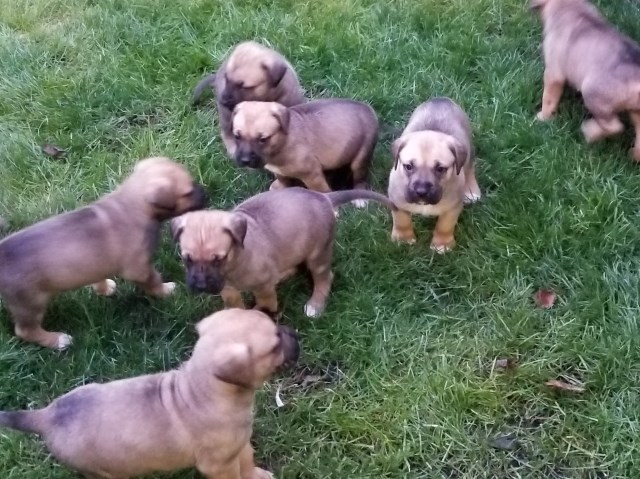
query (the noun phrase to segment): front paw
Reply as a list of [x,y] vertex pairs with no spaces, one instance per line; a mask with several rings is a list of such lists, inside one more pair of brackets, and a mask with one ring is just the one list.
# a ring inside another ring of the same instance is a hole
[[554,112],[545,112],[543,109],[536,114],[536,119],[543,122],[547,121],[553,118],[554,114]]
[[392,241],[399,243],[405,243],[411,245],[416,244],[416,237],[414,231],[402,231],[394,229],[391,234]]
[[437,239],[432,240],[430,247],[433,251],[439,254],[443,254],[453,249],[455,245],[455,241],[452,237],[450,240],[435,240]]
[[159,289],[157,296],[162,298],[165,297],[172,295],[176,288],[176,283],[174,282],[165,282],[167,283],[163,283]]
[[254,467],[253,475],[252,479],[274,479],[274,475],[270,472],[258,467]]

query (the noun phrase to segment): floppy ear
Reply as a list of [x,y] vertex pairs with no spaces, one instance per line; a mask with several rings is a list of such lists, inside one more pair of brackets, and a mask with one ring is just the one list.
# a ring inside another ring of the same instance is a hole
[[401,137],[397,139],[392,143],[392,155],[394,159],[394,165],[393,170],[397,169],[398,164],[399,160],[399,154],[406,144],[406,139],[405,139]]
[[456,174],[460,175],[459,174],[461,170],[469,155],[469,151],[461,142],[456,139],[452,139],[449,143],[449,147],[455,159]]
[[290,118],[290,113],[287,107],[281,104],[277,104],[272,110],[272,115],[277,119],[281,129],[283,133],[288,134]]
[[175,218],[170,221],[170,230],[172,238],[175,243],[179,242],[180,237],[183,232],[185,227],[186,221],[185,214]]
[[247,388],[253,388],[254,379],[252,374],[251,351],[248,345],[240,343],[233,343],[223,345],[213,352],[212,365],[213,363],[213,373],[215,377],[224,382]]
[[167,178],[162,178],[151,182],[148,187],[145,196],[146,201],[150,204],[162,210],[174,210],[177,205],[177,199],[173,189],[172,182]]
[[236,245],[242,248],[244,247],[244,240],[246,235],[247,229],[247,223],[246,218],[237,214],[232,214],[229,218],[225,225],[224,230],[229,233],[233,240]]
[[272,87],[276,86],[281,82],[284,77],[286,73],[288,68],[286,64],[281,61],[276,60],[270,65],[262,65],[266,72],[270,83]]

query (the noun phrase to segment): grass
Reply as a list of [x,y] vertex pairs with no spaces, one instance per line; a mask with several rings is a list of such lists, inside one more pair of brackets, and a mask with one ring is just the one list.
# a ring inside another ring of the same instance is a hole
[[[541,95],[540,26],[521,0],[341,1],[188,1],[0,0],[0,214],[16,229],[91,201],[114,187],[140,158],[163,153],[184,163],[207,186],[215,207],[227,208],[268,187],[267,175],[236,169],[225,156],[218,134],[213,102],[195,111],[189,105],[191,90],[204,73],[215,69],[232,44],[252,37],[276,47],[293,62],[311,97],[343,96],[371,102],[385,126],[373,166],[373,185],[384,192],[390,164],[391,131],[401,128],[416,104],[434,95],[451,95],[472,117],[483,201],[465,210],[457,230],[458,248],[445,256],[434,255],[428,248],[432,220],[416,219],[419,242],[413,247],[390,243],[390,215],[374,205],[363,211],[346,208],[340,218],[334,262],[336,281],[326,314],[316,322],[303,317],[302,306],[311,289],[303,277],[282,285],[283,321],[301,331],[304,350],[302,365],[315,372],[331,368],[331,382],[306,388],[291,385],[295,372],[278,376],[259,392],[255,430],[256,458],[282,478],[639,478],[640,382],[640,242],[640,176],[626,154],[632,134],[587,147],[578,130],[586,112],[575,94],[566,94],[556,119],[548,125],[534,122]],[[122,282],[115,299],[100,298],[85,290],[58,296],[49,309],[46,326],[74,334],[75,346],[60,354],[16,341],[5,309],[0,311],[0,409],[37,407],[78,385],[165,370],[187,358],[195,338],[193,323],[222,306],[218,298],[191,297],[182,285],[172,299],[152,301]],[[77,477],[51,459],[39,440],[3,430],[0,434],[0,477],[6,479]],[[639,5],[631,0],[597,3],[621,29],[640,40]],[[168,279],[183,281],[175,248],[165,237],[156,264]],[[558,394],[544,387],[545,381],[567,375],[585,383],[585,394]],[[556,306],[547,312],[534,307],[531,297],[539,287],[551,287],[560,294]],[[505,433],[516,433],[520,446],[510,451],[492,449],[491,439]],[[54,161],[39,151],[45,141],[69,150],[67,161]],[[516,358],[518,367],[506,373],[492,370],[495,358]],[[198,477],[193,470],[162,476],[175,479]],[[273,399],[279,385],[286,406],[278,410]]]

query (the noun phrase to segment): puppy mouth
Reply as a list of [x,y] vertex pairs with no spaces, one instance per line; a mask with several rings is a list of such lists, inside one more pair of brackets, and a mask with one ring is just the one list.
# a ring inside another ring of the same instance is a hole
[[262,168],[264,164],[262,157],[252,152],[249,153],[239,152],[236,156],[235,160],[237,165],[244,168],[257,169]]
[[433,205],[438,204],[441,200],[442,195],[438,193],[434,193],[426,195],[418,195],[413,192],[407,193],[407,199],[409,203],[421,205]]
[[200,275],[189,272],[187,275],[187,284],[190,291],[200,294],[209,294],[216,295],[221,292],[224,286],[224,280],[221,278]]
[[300,349],[299,336],[295,330],[285,326],[278,326],[278,334],[282,342],[282,346],[284,355],[284,360],[281,366],[282,369],[286,369],[291,367],[297,363],[300,355]]

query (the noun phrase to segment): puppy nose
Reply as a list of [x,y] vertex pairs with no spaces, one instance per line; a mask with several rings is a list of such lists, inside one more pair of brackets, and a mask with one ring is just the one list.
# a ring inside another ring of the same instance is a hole
[[414,185],[414,191],[417,196],[422,197],[428,195],[431,191],[433,187],[433,184],[429,182],[416,182]]
[[278,326],[278,334],[282,340],[285,359],[283,366],[286,367],[290,367],[298,361],[300,354],[300,350],[299,337],[296,331],[286,326]]

